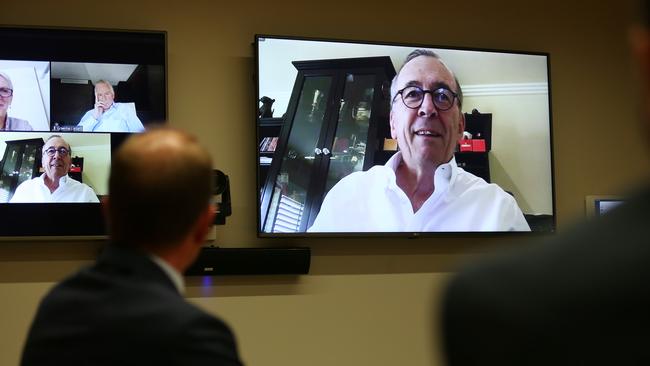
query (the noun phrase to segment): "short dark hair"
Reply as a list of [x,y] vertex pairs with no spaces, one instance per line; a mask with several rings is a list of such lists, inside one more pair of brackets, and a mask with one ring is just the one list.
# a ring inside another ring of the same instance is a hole
[[391,107],[392,109],[392,104],[397,94],[397,81],[400,74],[405,65],[412,60],[417,57],[421,56],[430,57],[434,58],[438,60],[449,70],[453,77],[456,84],[458,90],[454,91],[458,96],[459,109],[462,105],[463,99],[463,94],[461,86],[455,74],[444,62],[436,52],[426,49],[415,49],[408,54],[404,62],[394,77],[391,84]]
[[147,132],[133,135],[119,148],[112,161],[109,182],[108,222],[111,239],[118,245],[137,247],[159,247],[177,244],[191,231],[201,213],[207,209],[212,195],[213,179],[211,158],[205,149],[200,146],[195,137],[179,130],[168,128],[153,128]]

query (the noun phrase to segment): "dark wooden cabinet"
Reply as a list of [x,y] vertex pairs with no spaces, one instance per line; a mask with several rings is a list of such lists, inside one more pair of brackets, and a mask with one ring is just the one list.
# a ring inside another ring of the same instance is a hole
[[284,122],[284,118],[258,118],[258,149],[259,153],[258,158],[258,189],[261,189],[263,185],[266,181],[273,157],[277,151],[281,129]]
[[492,114],[488,113],[480,113],[475,110],[470,114],[465,113],[465,131],[469,132],[474,139],[483,139],[485,142],[485,152],[470,151],[466,152],[456,152],[455,155],[457,165],[467,171],[477,176],[483,178],[486,182],[491,183],[489,159],[489,155],[492,145],[491,135],[492,137]]
[[41,137],[36,139],[32,139],[5,141],[6,145],[3,158],[0,162],[0,203],[8,202],[13,195],[18,185],[23,182],[39,175],[39,169],[41,166],[41,151],[44,141]]
[[71,166],[69,171],[68,174],[69,177],[82,183],[83,181],[82,175],[83,173],[83,169],[84,159],[85,158],[76,156],[71,158]]
[[[341,178],[355,171],[366,170],[378,163],[379,153],[383,148],[383,140],[389,133],[388,121],[390,92],[388,85],[396,73],[389,56],[292,62],[298,72],[275,150],[268,165],[268,173],[265,178],[266,169],[261,162],[259,169],[261,232],[294,232],[305,231],[313,222],[325,195]],[[262,139],[275,132],[270,121],[258,120],[258,143],[262,144]],[[259,157],[265,158],[264,152],[260,152]]]

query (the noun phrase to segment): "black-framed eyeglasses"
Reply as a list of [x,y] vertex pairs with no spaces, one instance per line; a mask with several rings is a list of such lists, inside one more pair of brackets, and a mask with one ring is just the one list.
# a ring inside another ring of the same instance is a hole
[[441,111],[446,111],[453,107],[454,100],[458,99],[458,95],[450,90],[443,87],[432,90],[427,90],[423,89],[418,86],[408,86],[398,91],[396,96],[400,95],[403,102],[408,108],[415,109],[420,108],[423,102],[425,95],[428,93],[432,95],[433,102],[437,109]]
[[7,98],[12,96],[13,94],[13,89],[9,88],[0,88],[0,97],[3,97]]
[[49,148],[44,150],[43,153],[48,155],[49,157],[53,157],[58,151],[59,155],[59,156],[63,157],[67,156],[70,152],[70,150],[64,147],[55,148],[53,147],[49,147]]

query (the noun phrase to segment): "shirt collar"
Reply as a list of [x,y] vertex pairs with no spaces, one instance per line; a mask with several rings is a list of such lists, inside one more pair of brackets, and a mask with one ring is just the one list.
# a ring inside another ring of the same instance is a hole
[[[68,177],[67,173],[66,175],[62,176],[59,180],[59,185],[63,185],[67,183]],[[46,175],[44,172],[40,177],[40,179],[44,181],[44,179]]]
[[[452,185],[458,173],[458,169],[454,154],[450,161],[444,164],[439,165],[435,172],[434,179],[434,183],[436,187],[440,187],[440,184],[447,185]],[[391,169],[395,173],[399,165],[402,161],[402,155],[400,151],[398,151],[386,162],[385,166]]]
[[149,256],[153,262],[157,264],[167,275],[177,289],[180,294],[184,294],[185,286],[184,280],[181,274],[167,262],[161,258],[153,254],[149,254]]

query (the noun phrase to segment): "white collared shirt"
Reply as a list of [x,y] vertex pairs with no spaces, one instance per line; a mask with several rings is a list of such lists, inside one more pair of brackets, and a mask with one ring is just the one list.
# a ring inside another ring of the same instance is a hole
[[309,232],[442,232],[491,231],[531,231],[521,211],[513,197],[495,184],[490,184],[457,166],[454,157],[448,163],[440,165],[434,173],[434,191],[417,212],[413,211],[411,202],[405,193],[396,183],[396,170],[402,159],[399,151],[383,166],[375,166],[365,172],[355,172],[345,177],[332,188],[324,199],[320,211]]
[[184,279],[182,275],[173,267],[163,259],[153,254],[149,254],[149,256],[152,260],[155,263],[164,271],[176,288],[181,295],[184,294],[185,286]]
[[100,117],[96,120],[93,116],[94,109],[87,112],[81,119],[78,125],[82,127],[84,132],[140,132],[144,131],[144,127],[131,105],[133,103],[120,103],[114,102],[108,110],[104,111]]
[[44,180],[45,174],[40,176],[26,181],[19,185],[10,201],[12,203],[36,203],[67,202],[100,202],[92,188],[71,178],[67,175],[60,178],[58,187],[54,192],[50,192],[49,188],[45,184]]

